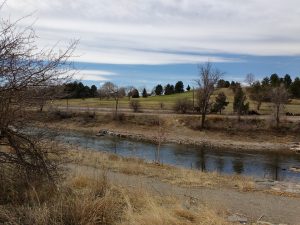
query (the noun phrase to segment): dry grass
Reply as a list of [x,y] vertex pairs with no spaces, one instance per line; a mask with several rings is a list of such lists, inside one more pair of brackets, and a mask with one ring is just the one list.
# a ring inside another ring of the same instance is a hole
[[224,225],[228,224],[224,218],[224,214],[219,214],[200,205],[188,209],[188,208],[181,204],[179,200],[174,197],[162,197],[151,194],[142,189],[129,189],[118,186],[114,186],[110,184],[105,173],[100,174],[100,176],[89,177],[79,174],[71,174],[65,181],[50,192],[47,192],[47,199],[40,201],[40,194],[47,190],[42,188],[36,191],[36,198],[29,202],[24,202],[20,204],[4,203],[0,203],[0,224],[15,225],[30,225],[34,224],[39,225],[104,225],[153,225],[157,224],[174,225],[205,224]]
[[240,176],[221,175],[215,172],[202,172],[198,170],[192,170],[165,165],[155,164],[157,163],[146,162],[143,160],[135,158],[126,158],[112,154],[101,152],[92,151],[72,150],[70,153],[70,158],[77,164],[81,166],[83,165],[95,168],[104,168],[116,172],[133,175],[142,175],[148,177],[154,177],[169,183],[187,187],[225,187],[236,188],[242,191],[248,191],[253,190],[255,185],[253,179]]

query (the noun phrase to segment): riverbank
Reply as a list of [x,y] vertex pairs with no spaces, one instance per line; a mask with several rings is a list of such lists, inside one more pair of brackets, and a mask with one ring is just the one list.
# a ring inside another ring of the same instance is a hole
[[100,130],[105,130],[114,135],[143,141],[173,143],[186,145],[205,146],[211,147],[215,149],[228,149],[238,151],[250,151],[279,152],[285,154],[293,154],[296,152],[291,149],[292,143],[300,141],[300,137],[297,132],[276,132],[272,130],[267,131],[265,130],[242,129],[238,130],[219,128],[200,130],[192,129],[187,123],[186,119],[184,120],[179,116],[150,116],[143,115],[131,116],[123,120],[121,119],[117,121],[111,119],[110,115],[84,115],[65,118],[43,118],[38,120],[37,126],[47,126],[52,129],[59,129],[89,133],[90,135],[94,135],[98,134]]
[[170,197],[179,199],[181,205],[185,207],[198,207],[205,206],[217,212],[222,212],[223,224],[228,221],[228,216],[235,214],[242,215],[249,220],[246,224],[261,224],[262,221],[273,222],[269,224],[278,224],[282,223],[293,224],[297,224],[299,217],[298,213],[299,207],[300,187],[294,184],[294,191],[290,193],[292,184],[281,182],[274,182],[271,186],[269,180],[264,183],[256,181],[252,178],[240,176],[226,176],[215,173],[208,173],[204,172],[145,162],[141,160],[133,158],[126,158],[103,152],[84,150],[70,150],[70,157],[74,161],[69,167],[74,174],[85,176],[94,176],[102,171],[106,171],[112,183],[136,190],[144,189],[165,199]]

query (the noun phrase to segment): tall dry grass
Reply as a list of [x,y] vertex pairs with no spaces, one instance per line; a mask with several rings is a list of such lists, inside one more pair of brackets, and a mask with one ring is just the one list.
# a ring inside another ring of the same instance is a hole
[[28,193],[32,193],[32,199],[21,202],[2,201],[0,205],[0,224],[11,225],[99,225],[137,225],[172,224],[176,225],[203,224],[207,225],[214,224],[224,225],[228,224],[220,215],[202,206],[188,208],[181,204],[176,198],[170,197],[165,198],[151,194],[142,189],[128,189],[110,184],[105,173],[101,173],[91,178],[83,175],[77,174],[69,177],[61,184],[50,191],[46,186],[36,189],[33,187],[23,190],[16,186],[10,186],[10,190],[6,189],[2,189],[1,196],[5,195],[7,191]]

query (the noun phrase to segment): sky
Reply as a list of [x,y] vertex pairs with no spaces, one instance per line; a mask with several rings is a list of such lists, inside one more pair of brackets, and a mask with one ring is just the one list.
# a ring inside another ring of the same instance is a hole
[[150,90],[156,84],[174,83],[179,80],[183,81],[185,85],[195,86],[194,80],[198,78],[198,65],[208,61],[225,73],[223,78],[229,80],[243,81],[247,73],[253,73],[257,79],[276,73],[280,75],[290,74],[293,78],[300,75],[300,0],[294,0],[148,0],[11,0],[7,0],[0,16],[17,19],[27,15],[31,15],[20,22],[19,26],[27,26],[33,24],[38,36],[37,45],[42,48],[50,47],[58,43],[58,47],[63,48],[72,40],[80,39],[73,60],[78,71],[74,77],[89,85],[94,84],[98,86],[107,81],[111,81],[122,86],[132,85],[138,87],[145,87]]

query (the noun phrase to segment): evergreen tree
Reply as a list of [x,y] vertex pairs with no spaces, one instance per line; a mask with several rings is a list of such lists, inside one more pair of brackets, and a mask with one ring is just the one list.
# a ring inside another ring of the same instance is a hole
[[246,114],[248,112],[249,108],[249,103],[245,103],[246,99],[247,99],[245,94],[241,87],[240,86],[236,88],[234,97],[233,108],[234,112],[236,112],[238,116],[239,121],[240,119],[240,115]]
[[139,98],[140,96],[139,95],[139,91],[137,89],[133,89],[131,92],[131,97],[134,98]]
[[274,75],[273,73],[270,77],[270,83],[272,87],[274,87],[279,86],[280,82],[280,80],[279,76],[275,73]]
[[188,85],[186,89],[188,91],[192,90],[191,89],[189,85]]
[[184,86],[182,81],[178,81],[175,85],[175,93],[183,93],[184,91]]
[[155,88],[154,93],[155,91],[155,95],[162,95],[163,91],[163,88],[161,84],[158,84]]
[[213,106],[213,110],[211,111],[215,112],[219,112],[221,114],[222,112],[229,103],[230,102],[225,101],[227,100],[226,94],[225,96],[224,92],[222,92],[218,94],[215,100],[216,100]]
[[286,88],[289,88],[291,86],[292,82],[292,80],[289,74],[286,74],[284,78],[284,81],[283,81]]
[[143,99],[144,98],[148,97],[148,95],[146,89],[144,87],[142,94]]
[[255,81],[251,86],[249,90],[250,94],[250,99],[256,102],[257,108],[257,110],[260,110],[260,107],[263,101],[268,94],[267,95],[266,88],[263,88],[263,87],[259,81]]
[[165,86],[164,93],[166,95],[174,94],[175,90],[174,91],[174,86],[172,85],[168,84]]
[[90,89],[90,97],[96,97],[97,93],[97,87],[94,85],[92,85]]
[[293,97],[298,98],[300,98],[300,78],[298,77],[296,77],[294,81],[291,85],[290,87],[290,91]]

